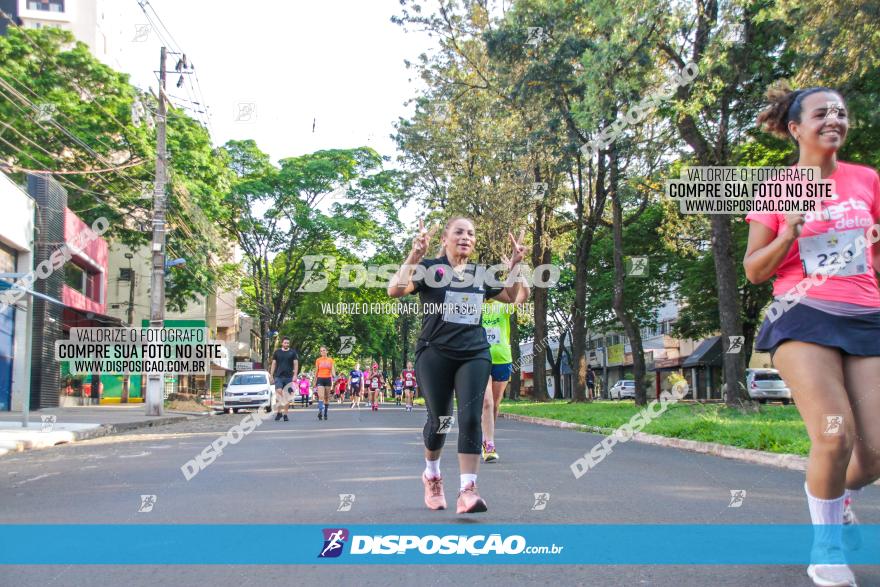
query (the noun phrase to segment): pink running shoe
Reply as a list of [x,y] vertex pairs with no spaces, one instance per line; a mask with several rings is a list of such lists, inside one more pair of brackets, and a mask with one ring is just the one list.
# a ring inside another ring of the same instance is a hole
[[469,482],[459,493],[457,503],[457,514],[468,513],[477,513],[487,511],[487,503],[478,495],[475,483]]
[[443,485],[442,478],[429,479],[423,472],[422,479],[425,489],[425,503],[428,508],[432,510],[444,510],[447,506],[443,489]]

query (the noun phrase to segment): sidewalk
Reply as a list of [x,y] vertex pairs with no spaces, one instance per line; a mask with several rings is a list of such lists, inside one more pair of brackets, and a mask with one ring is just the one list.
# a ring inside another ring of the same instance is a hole
[[[766,465],[798,471],[806,471],[808,459],[802,456],[791,454],[768,452],[715,443],[684,439],[637,432],[628,439],[635,442],[705,454],[742,461],[752,464]],[[606,436],[615,433],[615,429],[608,429],[552,419],[500,412],[498,417],[510,420],[556,428],[573,430]],[[872,484],[880,486],[880,478]],[[627,442],[626,438],[620,442]]]
[[59,444],[94,438],[133,429],[163,425],[186,420],[191,415],[169,411],[163,416],[146,416],[144,404],[84,406],[50,408],[31,412],[29,416],[29,424],[27,428],[22,427],[22,412],[0,412],[0,456],[10,452],[49,447]]

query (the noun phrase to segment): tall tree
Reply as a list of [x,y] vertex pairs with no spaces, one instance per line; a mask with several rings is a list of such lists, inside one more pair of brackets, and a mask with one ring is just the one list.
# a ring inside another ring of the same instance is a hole
[[[237,178],[225,199],[226,206],[222,224],[236,238],[244,253],[250,279],[245,302],[257,314],[262,334],[277,329],[286,321],[295,317],[298,306],[306,302],[313,307],[326,296],[333,277],[338,275],[336,239],[356,247],[365,245],[369,234],[374,245],[389,246],[392,235],[402,230],[397,217],[397,206],[401,196],[397,173],[382,169],[382,158],[372,149],[329,150],[282,160],[276,167],[253,141],[231,141],[224,148]],[[264,343],[262,351],[263,362],[267,362],[269,349]],[[329,198],[342,200],[330,203]]]

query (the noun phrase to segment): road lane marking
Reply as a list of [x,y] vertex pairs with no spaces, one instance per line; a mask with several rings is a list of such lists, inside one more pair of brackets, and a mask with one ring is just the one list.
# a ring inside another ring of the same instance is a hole
[[53,476],[60,475],[60,472],[56,472],[54,473],[49,473],[45,474],[32,478],[24,480],[16,484],[16,486],[20,486],[30,482],[39,480]]

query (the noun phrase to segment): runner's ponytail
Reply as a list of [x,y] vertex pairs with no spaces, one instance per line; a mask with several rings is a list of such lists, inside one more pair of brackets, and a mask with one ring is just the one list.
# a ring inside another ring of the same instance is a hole
[[795,140],[788,129],[788,123],[792,121],[801,123],[801,106],[803,99],[809,95],[819,92],[828,92],[840,95],[836,90],[820,86],[816,86],[800,90],[792,90],[786,82],[781,82],[768,89],[766,96],[769,103],[759,114],[757,118],[758,125],[765,131],[779,138]]

